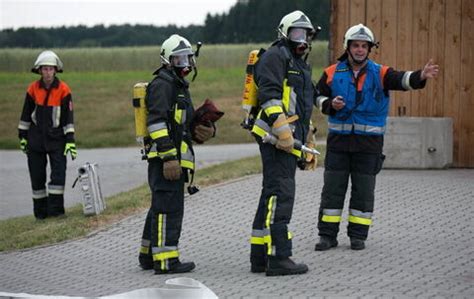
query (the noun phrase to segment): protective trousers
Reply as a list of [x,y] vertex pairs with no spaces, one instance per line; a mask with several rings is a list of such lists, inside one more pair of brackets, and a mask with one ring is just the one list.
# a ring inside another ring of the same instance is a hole
[[[29,171],[32,189],[33,197],[34,216],[39,219],[43,219],[49,216],[58,216],[65,213],[64,206],[64,194],[67,160],[62,150],[54,150],[46,152],[35,151],[30,149],[27,154]],[[47,158],[49,158],[50,166],[51,170],[50,179],[46,190],[46,179],[47,173],[46,169],[47,165]]]
[[273,145],[262,143],[259,144],[263,168],[263,186],[258,206],[254,220],[251,241],[251,263],[263,264],[268,256],[288,257],[292,255],[292,246],[291,235],[288,230],[288,225],[291,218],[295,196],[295,188],[296,156],[287,153],[277,149]]
[[180,180],[172,181],[166,180],[163,175],[163,162],[160,158],[149,159],[148,172],[148,180],[151,192],[152,200],[151,207],[148,212],[145,223],[142,238],[142,242],[140,250],[140,257],[153,261],[154,264],[162,270],[169,270],[169,260],[178,258],[179,254],[178,248],[178,244],[181,232],[184,212],[184,179],[185,175],[183,174]]
[[375,153],[351,152],[339,152],[328,150],[325,159],[324,184],[321,196],[318,227],[320,236],[324,236],[336,238],[338,233],[346,193],[348,185],[349,177],[351,178],[351,192],[349,208],[348,228],[347,232],[348,236],[364,240],[367,238],[369,228],[372,222],[372,216],[374,205],[374,195],[376,175],[380,170],[383,162],[383,155]]

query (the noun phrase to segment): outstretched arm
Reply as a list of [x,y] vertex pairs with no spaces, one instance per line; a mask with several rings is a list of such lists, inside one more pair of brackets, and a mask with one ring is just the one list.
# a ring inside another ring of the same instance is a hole
[[436,77],[439,71],[439,65],[435,64],[434,65],[433,59],[430,59],[424,67],[421,73],[421,77],[420,75],[421,80],[425,80],[427,79]]

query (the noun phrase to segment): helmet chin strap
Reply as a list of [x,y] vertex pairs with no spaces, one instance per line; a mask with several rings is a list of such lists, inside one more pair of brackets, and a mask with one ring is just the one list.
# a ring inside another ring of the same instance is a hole
[[347,50],[348,53],[351,58],[352,62],[355,64],[360,66],[361,65],[365,63],[368,59],[368,53],[366,56],[362,61],[360,60],[356,60],[349,50]]

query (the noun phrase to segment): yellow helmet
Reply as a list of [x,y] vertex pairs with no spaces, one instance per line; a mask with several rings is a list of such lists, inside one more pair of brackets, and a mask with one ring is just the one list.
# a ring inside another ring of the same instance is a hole
[[41,66],[55,66],[58,73],[63,71],[63,64],[59,57],[54,52],[50,50],[46,50],[46,51],[41,52],[37,58],[32,69],[30,70],[34,73],[39,73],[39,70]]

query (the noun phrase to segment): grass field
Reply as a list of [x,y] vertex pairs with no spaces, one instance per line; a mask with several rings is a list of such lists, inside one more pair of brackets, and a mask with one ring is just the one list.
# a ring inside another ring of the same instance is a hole
[[[59,49],[57,51],[65,65],[65,72],[59,75],[72,89],[75,111],[76,140],[79,148],[130,146],[135,145],[133,109],[131,103],[133,85],[138,82],[149,82],[152,78],[152,73],[158,64],[158,48],[152,47],[134,48]],[[199,75],[190,88],[195,106],[203,102],[206,97],[212,99],[226,114],[218,124],[218,137],[213,139],[210,143],[233,143],[252,142],[253,138],[239,125],[244,115],[240,107],[247,56],[249,51],[267,45],[212,45],[203,47],[201,55],[198,59]],[[18,147],[17,128],[27,86],[39,76],[28,72],[39,51],[34,49],[0,49],[0,119],[0,148],[13,149]],[[319,42],[313,48],[309,60],[313,65],[313,79],[317,80],[321,73],[327,53],[327,43]],[[326,123],[323,116],[315,109],[313,118],[319,128],[319,137],[324,136],[326,129]]]

